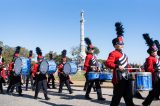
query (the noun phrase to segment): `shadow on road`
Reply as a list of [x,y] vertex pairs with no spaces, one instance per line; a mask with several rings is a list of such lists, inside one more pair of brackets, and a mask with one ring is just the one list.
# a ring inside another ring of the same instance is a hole
[[39,101],[41,102],[51,106],[74,106],[72,105],[59,104],[52,103],[48,101]]

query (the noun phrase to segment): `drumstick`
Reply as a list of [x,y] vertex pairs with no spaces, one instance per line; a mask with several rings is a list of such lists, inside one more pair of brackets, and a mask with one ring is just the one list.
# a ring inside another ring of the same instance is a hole
[[140,70],[141,73],[141,68],[123,68],[126,69],[136,70]]

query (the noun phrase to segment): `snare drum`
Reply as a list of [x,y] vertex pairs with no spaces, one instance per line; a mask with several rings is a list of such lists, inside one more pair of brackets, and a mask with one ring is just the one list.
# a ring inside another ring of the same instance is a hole
[[99,72],[88,72],[88,80],[92,80],[99,79]]
[[137,90],[143,90],[141,91],[145,90],[143,91],[148,90],[148,91],[152,90],[152,74],[149,72],[137,72],[136,77],[136,86]]
[[40,68],[39,69],[41,74],[46,74],[49,68],[49,65],[46,59],[43,59],[41,63],[40,64]]
[[77,73],[77,69],[78,69],[76,64],[73,62],[67,62],[64,66],[63,70],[65,74],[68,74],[66,75],[71,74],[76,74]]
[[54,60],[50,60],[49,62],[48,60],[49,68],[49,69],[47,73],[50,74],[51,74],[55,73],[57,68],[56,69],[57,66]]
[[99,79],[102,80],[112,80],[112,73],[106,72],[101,72],[99,75]]

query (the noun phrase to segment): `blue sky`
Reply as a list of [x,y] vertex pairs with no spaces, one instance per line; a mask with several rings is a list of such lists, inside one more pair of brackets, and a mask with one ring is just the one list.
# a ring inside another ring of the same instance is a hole
[[73,46],[79,46],[80,38],[80,13],[83,8],[85,16],[85,36],[89,37],[92,41],[93,45],[97,46],[100,50],[100,55],[99,53],[98,58],[105,59],[108,57],[108,53],[114,49],[111,43],[112,39],[116,37],[115,27],[114,26],[115,22],[119,21],[123,23],[125,29],[124,38],[125,46],[124,51],[128,56],[130,62],[139,63],[143,63],[145,59],[148,55],[146,51],[148,47],[145,44],[145,42],[142,37],[142,33],[149,33],[151,37],[160,41],[160,4],[160,0],[0,0],[0,41],[2,41],[6,44],[14,47],[18,45],[34,50],[38,45],[42,49],[44,54],[52,50],[60,53],[64,49],[68,49],[68,55],[70,56],[69,52]]

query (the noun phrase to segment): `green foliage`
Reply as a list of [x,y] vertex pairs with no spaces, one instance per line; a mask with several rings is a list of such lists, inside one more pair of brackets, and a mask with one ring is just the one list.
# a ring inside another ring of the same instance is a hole
[[80,53],[80,47],[78,46],[74,47],[73,48],[72,46],[71,51],[72,56],[76,56],[77,57]]
[[[51,51],[44,56],[46,57],[44,58],[49,59],[49,53],[52,53],[53,54],[53,58],[56,63],[59,64],[60,64],[62,56],[61,58],[61,54],[59,55],[55,52]],[[69,62],[71,60],[68,56],[67,59]]]
[[[3,42],[0,41],[0,45],[4,48],[3,49],[2,55],[5,61],[5,65],[8,66],[6,65],[12,61],[15,50],[15,47],[11,47],[7,45],[3,45]],[[29,55],[29,50],[23,47],[21,47],[20,56],[20,57],[24,56],[22,57],[28,57]]]

